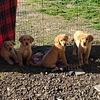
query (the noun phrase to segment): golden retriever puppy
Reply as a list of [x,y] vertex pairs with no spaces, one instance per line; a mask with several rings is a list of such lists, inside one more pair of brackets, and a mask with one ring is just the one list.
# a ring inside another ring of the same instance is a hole
[[32,36],[28,35],[22,35],[19,39],[19,40],[21,44],[19,48],[18,47],[17,52],[19,63],[19,65],[21,66],[25,65],[23,63],[24,60],[28,66],[29,65],[31,60],[32,54],[32,52],[31,45],[34,40],[34,38]]
[[74,44],[73,55],[78,55],[79,64],[81,65],[86,64],[88,64],[88,59],[90,54],[92,41],[93,41],[93,36],[82,31],[76,31],[76,33],[74,35]]
[[[10,65],[13,65],[15,63],[13,61],[14,60],[15,62],[18,63],[17,55],[16,55],[16,52],[14,48],[14,46],[15,44],[13,40],[9,40],[9,41],[4,41],[3,45],[2,46],[0,51],[0,56],[3,58],[4,58],[5,61],[7,61]],[[13,59],[13,60],[12,59]]]
[[56,36],[54,42],[54,44],[50,50],[44,55],[40,65],[43,66],[50,68],[56,68],[57,67],[56,64],[59,59],[61,59],[62,63],[66,66],[68,66],[67,60],[65,54],[65,46],[68,40],[68,36],[67,36],[64,34],[60,34]]

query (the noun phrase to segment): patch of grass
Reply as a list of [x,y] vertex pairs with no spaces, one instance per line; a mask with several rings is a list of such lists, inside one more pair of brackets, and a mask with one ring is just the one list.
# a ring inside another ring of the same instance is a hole
[[100,18],[97,18],[93,20],[92,23],[97,24],[99,24],[100,22]]
[[86,19],[90,19],[90,20],[95,18],[99,18],[98,17],[100,13],[100,11],[97,9],[93,7],[88,7],[85,9],[84,18]]
[[54,7],[52,7],[48,9],[41,9],[39,12],[45,13],[51,15],[58,15],[57,11],[58,13],[58,8]]
[[94,24],[89,27],[93,28],[97,30],[100,30],[100,24]]
[[95,18],[100,19],[100,0],[30,0],[30,3],[33,5],[40,5],[41,7],[40,11],[39,9],[38,12],[45,13],[47,14],[57,16],[55,15],[62,16],[67,20],[71,21],[73,19],[78,16],[78,17],[83,18],[89,21],[88,22],[88,23],[93,25],[92,26],[91,28],[93,28],[97,30],[100,30],[100,21],[95,24],[96,23],[91,21],[95,19]]
[[92,23],[90,26],[92,28],[97,29],[95,30],[100,30],[100,19],[98,18],[94,18],[96,19],[92,20],[91,24]]
[[98,0],[73,0],[74,2],[74,4],[78,5],[91,6],[100,6],[100,1]]

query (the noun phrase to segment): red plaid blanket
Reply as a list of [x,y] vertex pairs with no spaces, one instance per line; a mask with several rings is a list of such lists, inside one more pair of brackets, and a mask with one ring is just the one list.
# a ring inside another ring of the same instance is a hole
[[0,0],[0,48],[1,46],[3,42],[3,41],[8,40],[10,39],[15,40],[15,26],[16,18],[16,14],[17,0]]

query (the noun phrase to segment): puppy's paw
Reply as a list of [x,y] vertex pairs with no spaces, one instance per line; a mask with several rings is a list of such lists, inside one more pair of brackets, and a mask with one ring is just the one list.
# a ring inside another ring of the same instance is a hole
[[80,67],[81,66],[84,64],[82,59],[79,63]]
[[15,63],[18,64],[20,62],[17,60],[15,60]]
[[28,65],[30,65],[32,64],[28,61],[27,60],[26,65],[30,66]]
[[86,62],[87,63],[83,63],[87,65],[90,63]]
[[31,61],[30,61],[29,65],[32,65],[30,66],[35,65],[32,61]]
[[83,63],[88,64],[89,64],[89,62],[87,60]]
[[20,68],[21,67],[24,67],[24,64],[23,63],[19,63]]
[[66,64],[66,67],[70,67],[70,64]]

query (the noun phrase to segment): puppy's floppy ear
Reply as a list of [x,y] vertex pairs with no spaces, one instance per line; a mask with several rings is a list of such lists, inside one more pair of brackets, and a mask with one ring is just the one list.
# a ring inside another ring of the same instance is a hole
[[22,35],[19,39],[20,43],[21,41],[22,43],[23,37]]
[[55,43],[59,43],[59,36],[56,36],[54,40]]
[[65,35],[65,38],[67,42],[68,40],[68,36]]
[[80,41],[84,38],[84,34],[81,34],[77,37],[78,39]]
[[89,42],[93,41],[93,36],[92,35],[88,35],[88,40]]
[[34,39],[31,35],[30,37],[30,42],[31,44],[34,40]]

